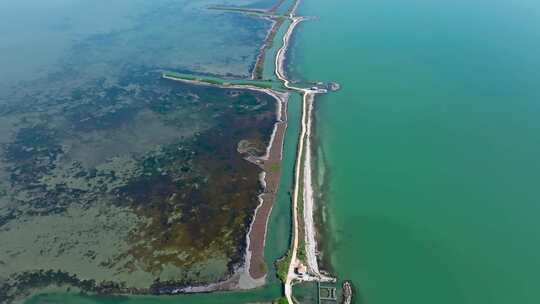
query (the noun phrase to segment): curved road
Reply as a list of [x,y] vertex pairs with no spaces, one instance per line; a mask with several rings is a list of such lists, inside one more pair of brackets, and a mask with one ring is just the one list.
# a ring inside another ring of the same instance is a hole
[[295,172],[295,181],[293,199],[293,238],[291,252],[291,260],[289,265],[287,277],[284,286],[285,295],[289,304],[293,304],[292,293],[292,282],[296,277],[294,269],[298,262],[297,258],[298,242],[298,214],[297,210],[300,187],[300,174],[302,166],[301,160],[303,153],[307,127],[311,122],[308,113],[309,105],[317,91],[313,90],[295,87],[291,85],[289,80],[285,76],[284,68],[285,54],[288,48],[290,38],[297,25],[306,18],[300,17],[296,17],[294,13],[298,4],[298,1],[289,16],[292,21],[286,33],[283,37],[283,46],[278,50],[275,62],[275,71],[277,78],[281,80],[286,88],[299,92],[303,95],[302,116],[301,131],[298,148]]

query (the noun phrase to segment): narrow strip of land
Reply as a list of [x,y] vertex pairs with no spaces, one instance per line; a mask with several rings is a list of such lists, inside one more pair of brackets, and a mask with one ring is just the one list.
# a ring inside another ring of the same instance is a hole
[[[294,15],[300,1],[296,1],[288,17],[292,21],[288,29],[283,38],[283,44],[277,53],[275,61],[275,69],[276,77],[281,80],[286,88],[302,94],[302,106],[301,129],[299,140],[295,170],[294,187],[292,202],[293,225],[292,240],[287,275],[284,284],[285,296],[289,304],[293,304],[292,293],[292,286],[295,281],[334,281],[334,279],[323,275],[319,272],[317,263],[314,225],[313,220],[313,196],[311,186],[311,163],[309,155],[311,147],[310,142],[312,119],[312,111],[314,99],[316,94],[326,93],[327,89],[320,89],[316,87],[310,88],[301,88],[292,85],[290,80],[286,77],[284,65],[285,67],[286,54],[292,34],[298,24],[307,19]],[[304,225],[305,241],[304,243],[309,272],[300,274],[297,274],[295,270],[299,269],[301,261],[298,258],[298,253],[300,240],[299,225],[299,205],[301,198],[304,205]],[[304,188],[303,198],[300,197],[302,188]],[[302,171],[304,171],[304,180],[302,180]]]
[[[285,16],[279,16],[279,22],[275,20],[271,31],[259,55],[255,69],[251,80],[228,80],[205,77],[196,77],[174,73],[166,73],[162,76],[169,79],[228,88],[250,89],[264,92],[275,97],[280,107],[278,111],[278,119],[266,155],[258,158],[247,158],[252,162],[259,165],[263,170],[261,177],[261,182],[266,190],[259,196],[260,204],[256,210],[247,238],[246,258],[245,271],[240,274],[239,281],[239,287],[250,288],[258,286],[264,282],[264,244],[266,236],[266,227],[277,189],[279,174],[272,169],[279,164],[282,158],[282,145],[286,124],[285,119],[286,111],[281,108],[286,106],[286,97],[275,90],[285,90],[297,92],[302,95],[301,127],[294,171],[294,180],[292,202],[292,230],[291,246],[283,264],[287,273],[283,275],[285,296],[289,304],[293,304],[292,287],[295,282],[310,281],[327,282],[336,280],[320,273],[317,261],[315,227],[313,216],[314,206],[311,165],[311,136],[313,104],[317,94],[327,93],[327,86],[304,88],[293,84],[287,77],[285,70],[286,55],[292,35],[297,26],[307,18],[295,15],[300,1],[296,0]],[[265,56],[264,51],[273,40],[277,30],[286,19],[291,21],[282,39],[282,44],[276,54],[274,65],[274,72],[278,81],[258,81],[256,74],[261,73],[262,65]],[[254,10],[222,7],[217,9],[245,13],[255,14],[264,18],[278,18],[270,13]],[[297,271],[305,267],[303,263],[307,263],[307,271]],[[331,83],[330,88],[340,88],[337,84]],[[299,250],[303,252],[299,258]]]
[[270,213],[278,190],[280,169],[276,170],[279,166],[282,159],[284,134],[287,126],[287,117],[286,112],[288,93],[272,90],[272,85],[267,82],[248,80],[240,80],[209,78],[199,77],[177,73],[168,72],[162,74],[162,78],[170,80],[194,84],[211,86],[223,88],[249,90],[263,92],[273,97],[276,101],[276,121],[265,153],[262,157],[248,156],[247,160],[259,166],[263,171],[260,178],[264,191],[258,196],[259,204],[254,213],[253,219],[246,237],[246,250],[243,268],[228,280],[214,284],[180,289],[177,292],[205,292],[218,290],[249,289],[264,285],[267,271],[264,259],[264,250],[267,226]]

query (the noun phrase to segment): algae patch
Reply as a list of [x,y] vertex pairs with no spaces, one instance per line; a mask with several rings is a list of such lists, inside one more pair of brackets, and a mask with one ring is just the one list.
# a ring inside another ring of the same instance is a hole
[[135,70],[123,75],[119,84],[93,83],[52,99],[39,93],[18,104],[7,104],[0,110],[0,118],[12,127],[1,136],[0,181],[0,285],[5,292],[1,296],[8,300],[38,285],[69,284],[88,291],[103,292],[150,292],[165,282],[179,286],[212,282],[223,279],[242,263],[246,232],[258,202],[260,168],[244,159],[249,155],[262,155],[269,140],[275,119],[275,100],[263,93],[240,90],[200,87],[161,79],[158,73]]

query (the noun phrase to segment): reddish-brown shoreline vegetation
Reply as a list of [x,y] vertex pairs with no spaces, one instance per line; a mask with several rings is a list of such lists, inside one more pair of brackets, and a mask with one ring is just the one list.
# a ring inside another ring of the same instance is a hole
[[285,19],[282,17],[267,17],[272,20],[273,20],[273,24],[271,30],[270,30],[257,58],[252,74],[252,79],[263,79],[263,73],[266,54],[267,50],[269,50],[273,45],[273,41],[279,29],[283,24]]
[[265,189],[261,196],[262,201],[255,214],[249,236],[250,242],[248,250],[251,250],[251,260],[249,263],[249,274],[254,279],[260,279],[267,273],[264,257],[264,251],[267,227],[270,215],[277,193],[280,179],[284,137],[287,126],[287,102],[277,101],[282,103],[280,110],[281,112],[279,116],[281,119],[276,123],[274,136],[270,145],[269,151],[266,159],[260,159],[256,161],[265,172],[264,177]]

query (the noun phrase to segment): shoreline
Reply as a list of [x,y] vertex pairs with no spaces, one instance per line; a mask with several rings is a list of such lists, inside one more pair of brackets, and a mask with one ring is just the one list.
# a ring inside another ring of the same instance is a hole
[[[264,190],[258,197],[260,203],[255,210],[246,238],[247,242],[244,262],[230,278],[224,281],[198,288],[184,288],[180,292],[206,292],[222,290],[247,289],[264,285],[267,271],[260,267],[265,267],[264,250],[266,239],[267,226],[279,183],[279,171],[274,173],[271,167],[281,163],[283,150],[283,141],[286,128],[286,121],[281,120],[282,107],[278,106],[279,112],[266,155],[262,157],[248,157],[247,160],[258,165],[264,170],[259,177]],[[297,25],[307,18],[294,16],[301,0],[296,0],[287,12],[287,18],[292,21],[282,39],[282,45],[277,51],[274,64],[274,72],[277,79],[281,81],[286,89],[298,92],[302,95],[302,132],[300,137],[299,156],[295,166],[296,181],[294,182],[295,192],[292,211],[294,227],[292,233],[293,244],[292,248],[293,256],[290,263],[287,278],[288,283],[284,285],[286,298],[291,303],[292,286],[290,278],[294,267],[298,262],[295,257],[298,245],[298,218],[296,201],[298,196],[299,174],[305,134],[306,104],[310,102],[310,109],[314,99],[314,95],[320,93],[326,93],[326,90],[318,90],[299,88],[290,85],[290,81],[286,78],[284,70],[286,55],[292,34]],[[263,68],[267,50],[274,43],[275,35],[283,23],[283,19],[273,18],[266,15],[267,19],[274,20],[274,24],[270,30],[264,44],[261,48],[251,78],[256,79],[258,71]],[[279,93],[271,89],[264,89],[249,85],[226,85],[202,83],[196,80],[182,79],[164,76],[167,79],[200,85],[214,86],[224,88],[250,89],[263,92],[274,97],[279,105],[283,103],[286,107],[286,102],[277,96]],[[277,154],[275,151],[275,139],[278,138],[280,148]],[[319,274],[317,266],[312,266],[316,270],[317,278],[326,278]],[[229,286],[230,282],[237,278],[237,286]],[[316,244],[312,243],[311,248],[315,248]],[[311,118],[308,118],[309,123],[311,126]],[[313,235],[312,228],[309,235]],[[316,265],[316,261],[311,265]]]
[[[220,281],[198,285],[177,286],[171,285],[159,287],[153,291],[148,290],[139,292],[132,289],[126,293],[122,292],[118,293],[114,292],[110,295],[123,295],[127,294],[138,295],[150,294],[161,295],[172,295],[242,290],[251,289],[263,286],[266,282],[267,270],[262,271],[261,262],[265,265],[264,254],[268,225],[279,184],[283,154],[283,145],[287,123],[287,105],[289,93],[276,91],[247,84],[236,85],[232,84],[223,85],[206,83],[195,80],[180,79],[161,75],[164,79],[183,82],[195,85],[209,86],[230,89],[248,90],[261,92],[272,96],[276,101],[276,119],[265,155],[259,157],[251,156],[245,159],[257,165],[263,170],[259,177],[261,186],[263,190],[258,196],[259,205],[254,210],[249,229],[246,234],[244,261],[235,266],[233,270]],[[267,49],[270,49],[280,28],[287,19],[292,21],[282,39],[283,44],[278,50],[275,57],[275,75],[283,84],[288,91],[294,91],[302,95],[302,134],[299,140],[303,143],[305,135],[306,113],[306,106],[309,102],[311,108],[316,94],[323,93],[316,90],[293,87],[285,76],[284,68],[291,35],[298,24],[307,19],[303,17],[296,17],[294,14],[301,0],[295,0],[287,12],[287,16],[280,17],[264,17],[275,21],[257,58],[257,62],[261,61],[261,67],[263,67]],[[298,216],[295,203],[293,209],[293,221],[295,229],[291,232],[293,236],[295,246],[292,249],[294,256],[289,267],[289,275],[296,262]],[[292,303],[292,285],[288,275],[289,284],[285,284],[285,294],[290,303]],[[298,179],[294,182],[295,192],[295,197],[298,197]],[[300,173],[301,162],[297,161],[295,174]],[[309,116],[306,121],[312,122]],[[252,72],[256,71],[257,64]],[[275,171],[276,165],[280,167]]]
[[329,190],[328,186],[332,177],[332,172],[327,163],[324,149],[318,136],[317,109],[318,104],[314,105],[313,128],[313,163],[312,167],[313,175],[313,193],[319,203],[314,213],[315,221],[316,239],[319,251],[317,257],[320,269],[330,273],[334,273],[334,269],[329,255],[327,254],[332,247],[332,235],[330,234],[332,223],[328,208],[329,204],[329,200],[328,196]]
[[[279,0],[279,2],[270,9],[265,12],[270,15],[264,16],[262,18],[269,20],[273,22],[272,26],[268,33],[264,43],[260,50],[258,55],[252,72],[251,79],[255,80],[258,79],[263,79],[262,75],[266,58],[266,52],[272,48],[275,38],[276,34],[283,24],[286,18],[287,19],[293,20],[296,11],[301,0],[296,0],[293,4],[287,11],[284,16],[277,15],[271,16],[271,14],[274,14],[277,10],[286,0]],[[276,59],[280,55],[276,54]],[[288,35],[286,33],[284,37]],[[275,72],[275,73],[277,77],[277,72]]]
[[[297,155],[294,176],[294,191],[292,202],[293,226],[291,248],[285,259],[289,261],[286,279],[284,283],[284,292],[286,300],[290,304],[294,303],[292,292],[292,287],[295,282],[311,281],[324,282],[334,282],[337,280],[319,272],[316,248],[317,242],[315,235],[313,190],[312,186],[311,149],[311,134],[313,110],[313,105],[316,94],[324,94],[329,90],[313,87],[308,89],[292,86],[290,80],[286,77],[284,68],[287,52],[292,34],[299,23],[307,18],[295,16],[296,9],[301,1],[297,0],[288,14],[292,22],[283,38],[283,46],[278,50],[275,62],[275,71],[276,75],[286,88],[302,94],[302,108],[301,131],[297,149]],[[298,258],[300,231],[299,226],[299,199],[302,199],[304,240],[302,249],[306,252],[306,262]],[[299,270],[307,267],[307,271]],[[305,267],[302,262],[309,264]]]
[[312,131],[312,118],[313,112],[314,96],[312,96],[308,101],[307,109],[306,138],[305,148],[306,150],[304,160],[303,201],[304,207],[303,209],[305,247],[306,255],[306,261],[308,269],[314,274],[320,276],[316,251],[317,249],[317,245],[314,218],[314,197],[312,171],[312,147],[311,143]]
[[262,171],[259,177],[263,191],[258,196],[259,203],[254,212],[250,226],[246,236],[246,249],[244,255],[244,261],[229,278],[219,282],[198,286],[190,286],[173,290],[171,294],[182,293],[208,292],[224,290],[242,290],[256,288],[264,285],[266,281],[266,263],[264,259],[264,252],[268,222],[278,189],[281,170],[275,170],[275,165],[280,166],[283,156],[283,143],[287,126],[287,113],[288,93],[284,93],[248,85],[217,85],[191,80],[162,76],[165,79],[197,85],[217,87],[228,89],[237,89],[261,92],[271,96],[276,101],[275,122],[269,142],[264,155],[258,157],[249,155],[246,160],[260,167]]
[[[262,192],[258,196],[259,203],[255,209],[251,218],[250,226],[246,234],[246,240],[244,254],[244,260],[236,265],[231,272],[225,275],[221,280],[214,282],[209,282],[198,285],[185,285],[172,283],[154,287],[140,288],[111,287],[108,291],[83,291],[91,293],[114,296],[129,295],[172,295],[244,290],[257,288],[266,284],[267,269],[260,267],[262,262],[265,266],[264,251],[266,239],[267,227],[279,184],[281,170],[274,170],[275,165],[280,166],[283,156],[283,145],[287,123],[287,106],[289,93],[272,90],[251,85],[218,85],[192,80],[175,78],[162,75],[163,79],[188,83],[193,85],[217,87],[225,89],[233,89],[255,91],[269,95],[275,100],[276,106],[274,113],[275,121],[264,155],[260,156],[246,156],[245,160],[258,166],[262,170],[259,177]],[[72,284],[61,284],[60,287],[68,287]]]
[[270,141],[265,155],[261,157],[255,157],[248,160],[258,165],[262,170],[260,180],[264,190],[258,197],[260,202],[259,206],[256,208],[253,219],[248,232],[248,240],[246,253],[250,258],[246,258],[249,275],[252,279],[256,280],[265,278],[267,273],[266,268],[266,263],[264,259],[264,252],[266,240],[267,228],[270,216],[279,186],[281,170],[281,162],[283,158],[283,144],[287,127],[287,109],[288,97],[285,93],[280,96],[273,96],[277,101],[276,120]]
[[[236,13],[245,14],[254,17],[270,21],[271,25],[267,32],[266,36],[262,45],[259,50],[254,63],[251,69],[250,78],[253,80],[259,80],[263,79],[264,66],[265,64],[267,51],[272,48],[276,34],[283,24],[286,18],[284,15],[276,14],[276,11],[284,4],[285,0],[279,0],[273,6],[267,9],[254,9],[230,6],[211,6],[207,9],[219,10]],[[286,15],[296,8],[294,5],[287,11]]]
[[283,18],[266,16],[262,19],[270,20],[272,23],[272,25],[268,32],[265,40],[262,46],[259,51],[259,53],[256,58],[251,75],[251,80],[258,80],[263,79],[263,74],[264,66],[266,59],[266,54],[268,50],[272,48],[276,34],[283,24],[284,22]]

